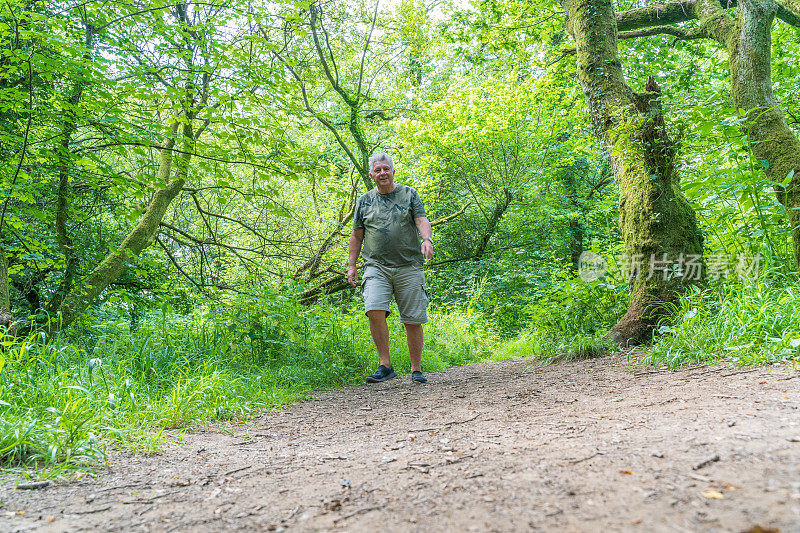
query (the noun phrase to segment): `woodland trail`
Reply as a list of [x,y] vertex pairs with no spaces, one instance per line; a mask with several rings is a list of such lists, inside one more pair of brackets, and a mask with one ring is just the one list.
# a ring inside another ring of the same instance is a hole
[[115,456],[100,476],[32,491],[14,490],[12,482],[2,480],[0,531],[216,531],[220,530],[359,531],[745,531],[757,526],[800,532],[800,373],[789,364],[742,370],[719,366],[650,373],[627,368],[623,354],[598,359],[537,366],[525,359],[480,364],[429,374],[430,384],[412,386],[407,375],[377,386],[358,385],[316,394],[312,399],[265,415],[234,434],[198,432],[152,456]]

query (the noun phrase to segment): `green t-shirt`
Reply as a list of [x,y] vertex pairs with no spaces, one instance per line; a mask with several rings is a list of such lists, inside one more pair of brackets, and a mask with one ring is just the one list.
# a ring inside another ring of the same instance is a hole
[[413,188],[398,183],[390,194],[380,194],[376,187],[364,194],[358,199],[355,208],[353,225],[354,229],[364,229],[364,240],[361,254],[366,265],[377,263],[391,267],[414,265],[422,265],[424,260],[421,250],[419,235],[414,220],[426,216],[423,204],[418,194]]

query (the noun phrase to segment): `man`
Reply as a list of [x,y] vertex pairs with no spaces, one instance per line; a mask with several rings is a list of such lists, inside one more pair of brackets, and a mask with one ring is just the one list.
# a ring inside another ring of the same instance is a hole
[[394,170],[392,158],[383,152],[369,158],[370,175],[376,187],[363,195],[357,200],[348,251],[348,281],[355,287],[358,281],[356,262],[360,252],[365,265],[361,288],[371,334],[380,359],[380,365],[375,373],[365,378],[368,383],[381,382],[396,377],[389,354],[389,333],[386,318],[390,312],[389,303],[394,295],[406,333],[412,370],[412,382],[427,383],[421,369],[421,357],[423,346],[423,324],[427,322],[428,298],[423,267],[424,260],[433,258],[432,230],[419,195],[414,189],[394,182]]

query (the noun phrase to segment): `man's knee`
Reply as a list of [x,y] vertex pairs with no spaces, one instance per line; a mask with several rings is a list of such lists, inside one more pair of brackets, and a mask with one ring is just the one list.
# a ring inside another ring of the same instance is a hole
[[388,312],[384,310],[370,310],[365,312],[370,321],[377,320],[383,320],[385,321],[388,315]]

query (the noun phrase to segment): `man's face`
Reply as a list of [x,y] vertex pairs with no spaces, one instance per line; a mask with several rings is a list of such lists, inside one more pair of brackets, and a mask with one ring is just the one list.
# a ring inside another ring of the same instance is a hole
[[378,160],[373,163],[370,175],[374,183],[381,188],[389,188],[393,183],[394,171],[387,160]]

